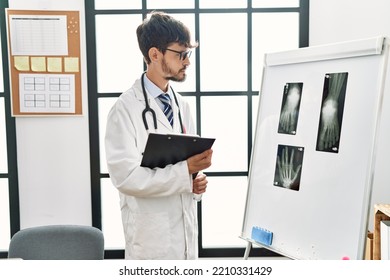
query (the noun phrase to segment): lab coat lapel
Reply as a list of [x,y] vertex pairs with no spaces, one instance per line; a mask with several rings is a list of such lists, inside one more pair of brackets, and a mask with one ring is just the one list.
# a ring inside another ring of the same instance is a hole
[[[172,131],[172,127],[163,111],[161,109],[158,105],[156,101],[155,100],[151,100],[151,105],[150,105],[153,110],[155,110],[157,116],[158,128],[160,124],[171,131]],[[175,119],[174,117],[174,121],[175,123]]]
[[[164,113],[158,105],[156,101],[147,93],[148,100],[150,108],[156,113],[157,125],[158,131],[161,126],[162,126],[169,130],[171,133],[173,129]],[[134,86],[137,99],[142,103],[142,106],[145,106],[145,101],[142,88],[141,82],[140,78],[135,84]],[[176,125],[176,117],[175,119],[176,113],[176,106],[173,106],[174,120],[174,128]],[[151,125],[153,120],[150,117]],[[149,122],[149,117],[148,120]]]

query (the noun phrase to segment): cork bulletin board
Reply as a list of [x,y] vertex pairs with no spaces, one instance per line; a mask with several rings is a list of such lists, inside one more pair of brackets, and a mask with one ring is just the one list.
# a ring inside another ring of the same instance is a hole
[[7,32],[9,56],[12,109],[12,115],[17,116],[82,115],[81,73],[80,68],[80,30],[79,11],[13,10],[7,8]]

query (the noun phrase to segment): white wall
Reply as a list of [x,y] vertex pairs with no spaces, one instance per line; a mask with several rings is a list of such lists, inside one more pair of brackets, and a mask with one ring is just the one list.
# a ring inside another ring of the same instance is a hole
[[[386,0],[312,0],[310,3],[310,46],[322,44],[380,36],[385,36],[390,38],[390,17],[388,13],[390,10],[390,1]],[[388,75],[384,95],[379,127],[376,159],[374,162],[375,166],[373,185],[372,201],[370,211],[370,219],[369,230],[373,231],[374,208],[374,204],[381,203],[390,204],[389,170],[388,161],[390,157],[390,151],[389,147],[390,137],[390,99],[390,70],[388,70]],[[371,95],[367,93],[368,99]],[[371,69],[367,69],[368,73]]]
[[[83,117],[56,117],[16,118],[20,204],[21,228],[43,224],[69,223],[80,224],[91,224],[89,145],[86,66],[84,0],[9,0],[9,6],[13,9],[23,9],[80,10],[81,44],[81,61],[83,108]],[[390,17],[387,13],[390,9],[390,0],[311,0],[310,5],[310,45],[316,45],[383,35],[390,36]]]
[[310,46],[315,45],[332,43],[342,41],[352,40],[371,37],[375,37],[381,35],[390,36],[390,18],[389,14],[390,6],[390,1],[386,0],[310,0],[310,32],[309,36]]
[[89,134],[88,121],[86,55],[84,4],[84,0],[68,0],[64,1],[48,0],[9,0],[9,9],[65,10],[80,10],[81,62],[83,110],[83,116],[69,117],[16,117],[16,129],[18,162],[21,228],[47,224],[78,224],[91,225],[91,193],[89,151]]

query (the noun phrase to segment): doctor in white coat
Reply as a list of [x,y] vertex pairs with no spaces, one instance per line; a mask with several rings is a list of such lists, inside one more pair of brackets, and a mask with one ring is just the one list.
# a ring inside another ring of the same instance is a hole
[[[152,169],[140,166],[149,132],[163,133],[183,133],[196,134],[189,107],[185,100],[170,87],[169,80],[184,81],[186,77],[186,70],[190,63],[191,48],[198,46],[191,43],[189,29],[180,22],[163,12],[153,12],[137,29],[139,46],[147,65],[147,70],[134,84],[130,89],[122,93],[108,115],[105,142],[107,163],[111,181],[119,191],[121,211],[125,237],[125,259],[197,259],[198,239],[196,210],[197,202],[206,190],[208,178],[201,171],[211,166],[212,153],[211,149],[180,162],[161,168]],[[158,97],[161,93],[169,95],[173,114],[173,125],[171,125],[163,111],[165,106]],[[143,119],[143,112],[148,105],[152,109],[144,113],[145,121]],[[198,174],[194,180],[192,174]],[[152,112],[156,113],[155,121]]]

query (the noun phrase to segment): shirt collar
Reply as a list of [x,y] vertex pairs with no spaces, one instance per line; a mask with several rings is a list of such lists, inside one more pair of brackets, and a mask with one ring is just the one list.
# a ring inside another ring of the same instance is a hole
[[[162,92],[162,90],[151,81],[147,76],[148,75],[144,75],[145,88],[148,93],[154,98],[157,98]],[[170,87],[168,87],[168,94],[171,95],[170,93],[171,91]]]

